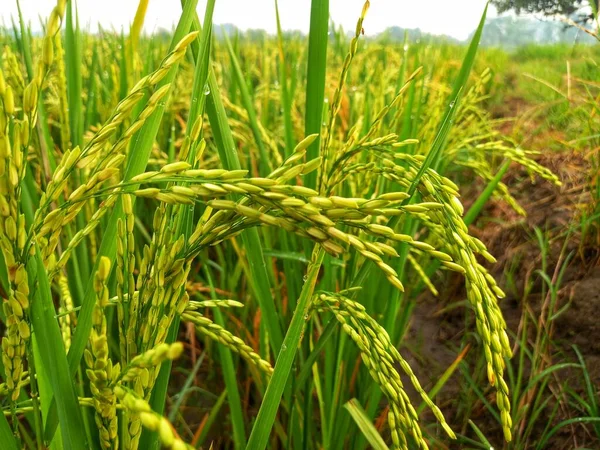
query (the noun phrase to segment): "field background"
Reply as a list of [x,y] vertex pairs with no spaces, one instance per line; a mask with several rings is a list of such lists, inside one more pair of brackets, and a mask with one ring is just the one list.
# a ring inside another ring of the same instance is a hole
[[[40,34],[20,20],[0,30],[3,164],[0,173],[3,257],[0,261],[0,296],[4,299],[0,436],[9,448],[135,448],[362,449],[367,448],[600,449],[600,328],[597,317],[600,306],[600,49],[595,38],[572,26],[561,42],[545,45],[511,41],[495,47],[507,25],[497,18],[479,27],[465,44],[411,30],[392,29],[376,38],[362,37],[362,26],[368,26],[368,8],[356,12],[357,30],[341,30],[314,6],[310,36],[280,31],[274,36],[222,26],[203,28],[188,4],[175,31],[143,35],[143,1],[128,33],[81,30],[72,4],[60,2]],[[15,306],[26,267],[32,301]],[[483,310],[473,291],[478,282],[485,297]],[[212,1],[202,23],[210,24]],[[77,146],[83,151],[68,166]]]

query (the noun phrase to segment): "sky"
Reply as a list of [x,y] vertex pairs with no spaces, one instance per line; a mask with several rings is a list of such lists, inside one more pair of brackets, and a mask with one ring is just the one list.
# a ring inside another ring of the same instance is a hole
[[[390,26],[399,26],[405,28],[420,28],[424,31],[436,34],[444,34],[460,39],[465,39],[476,27],[483,11],[486,0],[371,0],[371,7],[364,23],[365,35],[375,35]],[[274,34],[276,30],[274,0],[216,0],[213,22],[217,24],[231,23],[243,30],[251,28],[260,28]],[[77,0],[80,24],[90,26],[93,31],[97,29],[96,24],[100,23],[104,28],[127,29],[134,17],[138,0]],[[162,28],[170,29],[177,22],[181,10],[179,0],[150,0],[144,27],[147,34]],[[308,32],[310,17],[310,0],[279,0],[281,22],[284,29]],[[353,30],[365,0],[330,0],[330,14],[333,21],[347,30]],[[57,0],[20,0],[21,7],[26,20],[30,22],[34,30],[40,30],[39,16],[47,18]],[[10,25],[10,17],[17,15],[16,0],[0,0],[0,21]],[[199,0],[198,5],[199,16],[203,17],[206,0]],[[495,11],[491,10],[490,15],[495,15]]]

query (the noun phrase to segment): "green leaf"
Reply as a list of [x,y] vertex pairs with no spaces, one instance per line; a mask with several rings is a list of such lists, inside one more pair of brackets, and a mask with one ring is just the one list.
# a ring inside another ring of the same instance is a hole
[[81,67],[82,63],[81,52],[81,38],[78,27],[73,20],[73,12],[74,4],[73,0],[68,0],[66,12],[65,47],[65,62],[67,86],[67,94],[69,107],[68,111],[71,134],[71,142],[72,146],[81,145],[83,137],[82,116],[82,88]]
[[483,433],[472,420],[468,420],[469,425],[471,426],[475,433],[481,441],[485,446],[486,448],[490,448],[490,449],[494,448],[491,444],[487,439]]
[[467,226],[474,222],[481,212],[498,185],[510,166],[510,160],[507,160],[501,167],[492,180],[490,180],[487,186],[470,208],[463,218],[464,222]]
[[262,450],[266,447],[282,396],[302,337],[306,321],[305,317],[308,312],[320,269],[324,256],[324,251],[316,247],[313,253],[313,259],[307,273],[307,277],[282,346],[277,358],[272,377],[269,383],[256,420],[246,447],[247,450]]
[[0,416],[0,442],[2,442],[2,448],[6,450],[18,450],[19,448],[16,441],[9,424],[3,412]]
[[325,347],[325,345],[333,335],[339,323],[336,319],[330,319],[329,321],[323,330],[319,338],[311,352],[303,363],[301,370],[295,381],[297,385],[301,385],[307,380],[311,373],[313,366],[317,359],[320,353]]
[[363,434],[373,449],[378,450],[387,450],[388,448],[383,439],[360,404],[357,399],[353,398],[344,404],[344,408],[348,411]]
[[[246,440],[246,433],[244,423],[243,411],[238,387],[237,374],[234,365],[231,350],[223,345],[218,345],[218,349],[222,365],[224,382],[227,390],[232,424],[233,425],[234,443],[236,449],[242,449]],[[212,279],[207,265],[205,271],[211,291],[211,298],[215,299],[217,298]],[[223,317],[219,308],[215,308],[214,313],[215,323],[221,326],[225,325]]]
[[[308,52],[308,59],[306,85],[305,135],[320,134],[322,126],[322,121],[325,87],[327,56],[329,9],[329,0],[312,0]],[[318,138],[307,148],[307,159],[311,160],[319,156],[320,138]],[[306,186],[313,189],[316,185],[317,172],[312,172],[305,177]]]
[[254,139],[258,148],[260,157],[259,164],[259,172],[260,176],[267,176],[272,170],[270,163],[270,158],[266,151],[266,149],[262,139],[257,116],[252,101],[248,86],[245,79],[238,61],[232,47],[227,32],[224,35],[232,66],[240,92],[243,105],[248,114],[249,124],[253,134]]
[[[83,115],[82,84],[81,67],[82,63],[81,48],[81,36],[77,16],[75,11],[75,22],[74,24],[73,9],[75,8],[73,0],[68,0],[66,12],[65,47],[65,65],[67,88],[68,110],[71,146],[74,147],[83,143]],[[86,245],[81,245],[76,248],[75,253],[77,260],[77,271],[81,272],[77,280],[81,277],[86,278],[90,276],[90,254]],[[78,229],[83,229],[85,226],[85,221],[83,215],[77,215],[76,222]],[[74,291],[78,293],[75,299],[80,300],[79,291]],[[77,172],[76,179],[80,176]],[[70,268],[75,266],[70,265]]]
[[[216,420],[219,416],[219,414],[224,403],[226,398],[227,391],[225,389],[218,398],[211,410],[205,422],[201,432],[198,438],[197,446],[202,446],[202,445],[207,438],[212,425]],[[201,448],[203,447],[196,447]]]
[[465,90],[475,59],[484,27],[487,14],[488,3],[486,3],[480,22],[472,38],[466,54],[463,60],[459,74],[455,80],[453,86],[453,90],[449,96],[449,100],[434,143],[424,162],[423,167],[430,167],[437,168],[439,162],[439,158],[446,144],[448,134],[452,125],[452,120],[459,105],[462,95]]
[[74,378],[70,372],[60,329],[55,314],[55,310],[49,283],[39,250],[27,265],[30,288],[33,298],[31,305],[31,320],[42,360],[36,363],[38,367],[41,362],[52,387],[62,436],[64,450],[89,448],[84,430],[82,416],[73,382]]
[[279,56],[279,83],[281,91],[281,101],[283,110],[284,126],[284,133],[286,150],[285,153],[286,157],[289,157],[294,147],[292,117],[292,109],[290,91],[288,83],[289,75],[289,69],[285,58],[283,36],[281,25],[278,4],[278,0],[275,0],[275,8],[277,27],[277,33]]

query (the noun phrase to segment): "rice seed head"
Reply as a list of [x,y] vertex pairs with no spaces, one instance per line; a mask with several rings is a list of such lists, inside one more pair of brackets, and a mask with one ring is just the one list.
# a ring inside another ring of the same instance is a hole
[[7,115],[11,116],[13,115],[15,111],[14,96],[13,91],[11,86],[6,86],[3,95],[4,107],[4,111]]

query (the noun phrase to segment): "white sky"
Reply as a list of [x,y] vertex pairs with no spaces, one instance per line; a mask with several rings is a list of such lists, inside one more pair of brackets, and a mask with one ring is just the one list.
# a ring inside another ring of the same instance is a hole
[[[437,34],[446,34],[463,40],[475,29],[483,11],[485,0],[371,0],[371,7],[364,24],[365,34],[372,35],[394,25],[406,28],[420,28],[424,31]],[[274,0],[217,0],[214,13],[214,24],[231,23],[244,30],[251,28],[262,28],[273,34],[276,29]],[[100,23],[105,28],[113,27],[117,30],[127,29],[134,17],[138,0],[77,0],[81,26],[91,25],[92,30],[96,30],[96,24]],[[150,33],[161,27],[169,29],[176,23],[180,13],[180,0],[150,0],[144,27],[145,31]],[[310,0],[278,0],[282,25],[283,29],[296,29],[308,32],[310,18]],[[353,30],[365,0],[330,0],[330,14],[334,22],[343,26],[345,30]],[[20,0],[24,16],[32,25],[35,30],[39,30],[39,16],[46,18],[57,0]],[[10,25],[10,17],[17,15],[16,0],[0,0],[0,21]],[[198,5],[199,16],[203,17],[206,0],[199,0]],[[491,7],[490,16],[495,15],[495,11]]]

